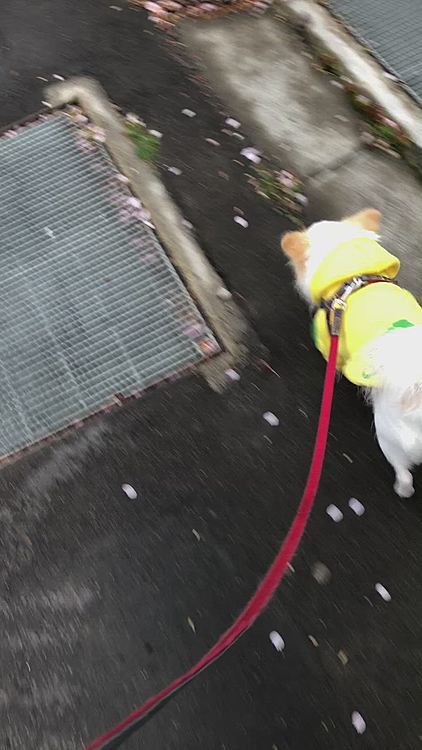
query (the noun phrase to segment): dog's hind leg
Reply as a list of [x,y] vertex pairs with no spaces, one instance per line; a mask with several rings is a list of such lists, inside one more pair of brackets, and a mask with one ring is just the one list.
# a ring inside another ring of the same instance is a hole
[[407,469],[394,467],[396,474],[396,480],[394,484],[394,489],[397,495],[402,498],[410,498],[414,493],[413,478],[411,472]]
[[390,437],[386,437],[379,433],[377,428],[377,440],[384,455],[393,468],[395,473],[394,490],[399,497],[404,498],[409,498],[414,494],[413,477],[407,462],[404,458],[402,448],[398,445],[394,445],[394,441]]
[[395,414],[396,420],[391,414],[384,411],[374,400],[374,418],[378,443],[385,457],[394,469],[395,475],[394,489],[397,495],[402,498],[410,498],[414,493],[413,478],[410,468],[412,464],[407,452],[404,438],[408,430],[400,423],[400,419]]

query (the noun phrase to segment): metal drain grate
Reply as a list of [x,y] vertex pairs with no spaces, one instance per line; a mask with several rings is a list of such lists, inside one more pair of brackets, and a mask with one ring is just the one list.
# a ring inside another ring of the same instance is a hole
[[0,456],[19,450],[82,419],[122,397],[128,397],[195,364],[220,348],[176,273],[151,229],[142,222],[149,218],[126,187],[124,177],[117,172],[104,149],[74,117],[59,112],[8,132],[0,138]]
[[360,40],[364,43],[389,71],[398,77],[418,100],[422,102],[422,61],[421,50],[422,28],[422,5],[420,0],[360,0],[328,0],[328,5],[334,14],[345,23]]

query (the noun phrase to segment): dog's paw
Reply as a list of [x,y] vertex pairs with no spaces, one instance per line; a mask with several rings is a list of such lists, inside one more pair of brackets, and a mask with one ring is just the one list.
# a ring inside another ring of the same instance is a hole
[[406,483],[402,483],[396,482],[394,485],[394,490],[398,496],[404,499],[408,499],[408,498],[412,497],[415,491],[412,483],[410,484]]

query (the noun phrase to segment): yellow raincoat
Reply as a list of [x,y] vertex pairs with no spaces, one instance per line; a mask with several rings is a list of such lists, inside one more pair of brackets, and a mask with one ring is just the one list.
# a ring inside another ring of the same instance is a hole
[[[377,373],[368,354],[368,345],[376,338],[397,328],[422,325],[422,309],[411,293],[394,284],[378,282],[359,289],[349,296],[343,316],[339,345],[338,362],[337,366],[350,381],[359,386],[377,386],[378,382]],[[362,238],[342,243],[329,254],[318,268],[311,282],[311,292],[312,300],[317,306],[323,300],[330,300],[345,283],[355,277],[368,274],[384,276],[394,280],[399,272],[400,264],[398,259],[387,251],[376,241],[369,238]],[[330,339],[325,309],[318,309],[313,320],[313,337],[316,346],[326,359],[329,357]]]

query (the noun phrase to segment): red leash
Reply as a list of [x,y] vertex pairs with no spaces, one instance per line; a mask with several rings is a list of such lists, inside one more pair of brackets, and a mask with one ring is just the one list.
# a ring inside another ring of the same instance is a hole
[[335,380],[338,345],[339,324],[332,329],[329,359],[327,363],[319,420],[313,455],[305,489],[299,507],[288,532],[271,566],[247,605],[234,622],[202,658],[184,674],[178,677],[158,693],[153,696],[114,727],[90,743],[84,750],[116,750],[122,743],[157,711],[179,690],[214,662],[240,638],[252,625],[270,601],[299,545],[307,524],[319,484],[326,448]]

